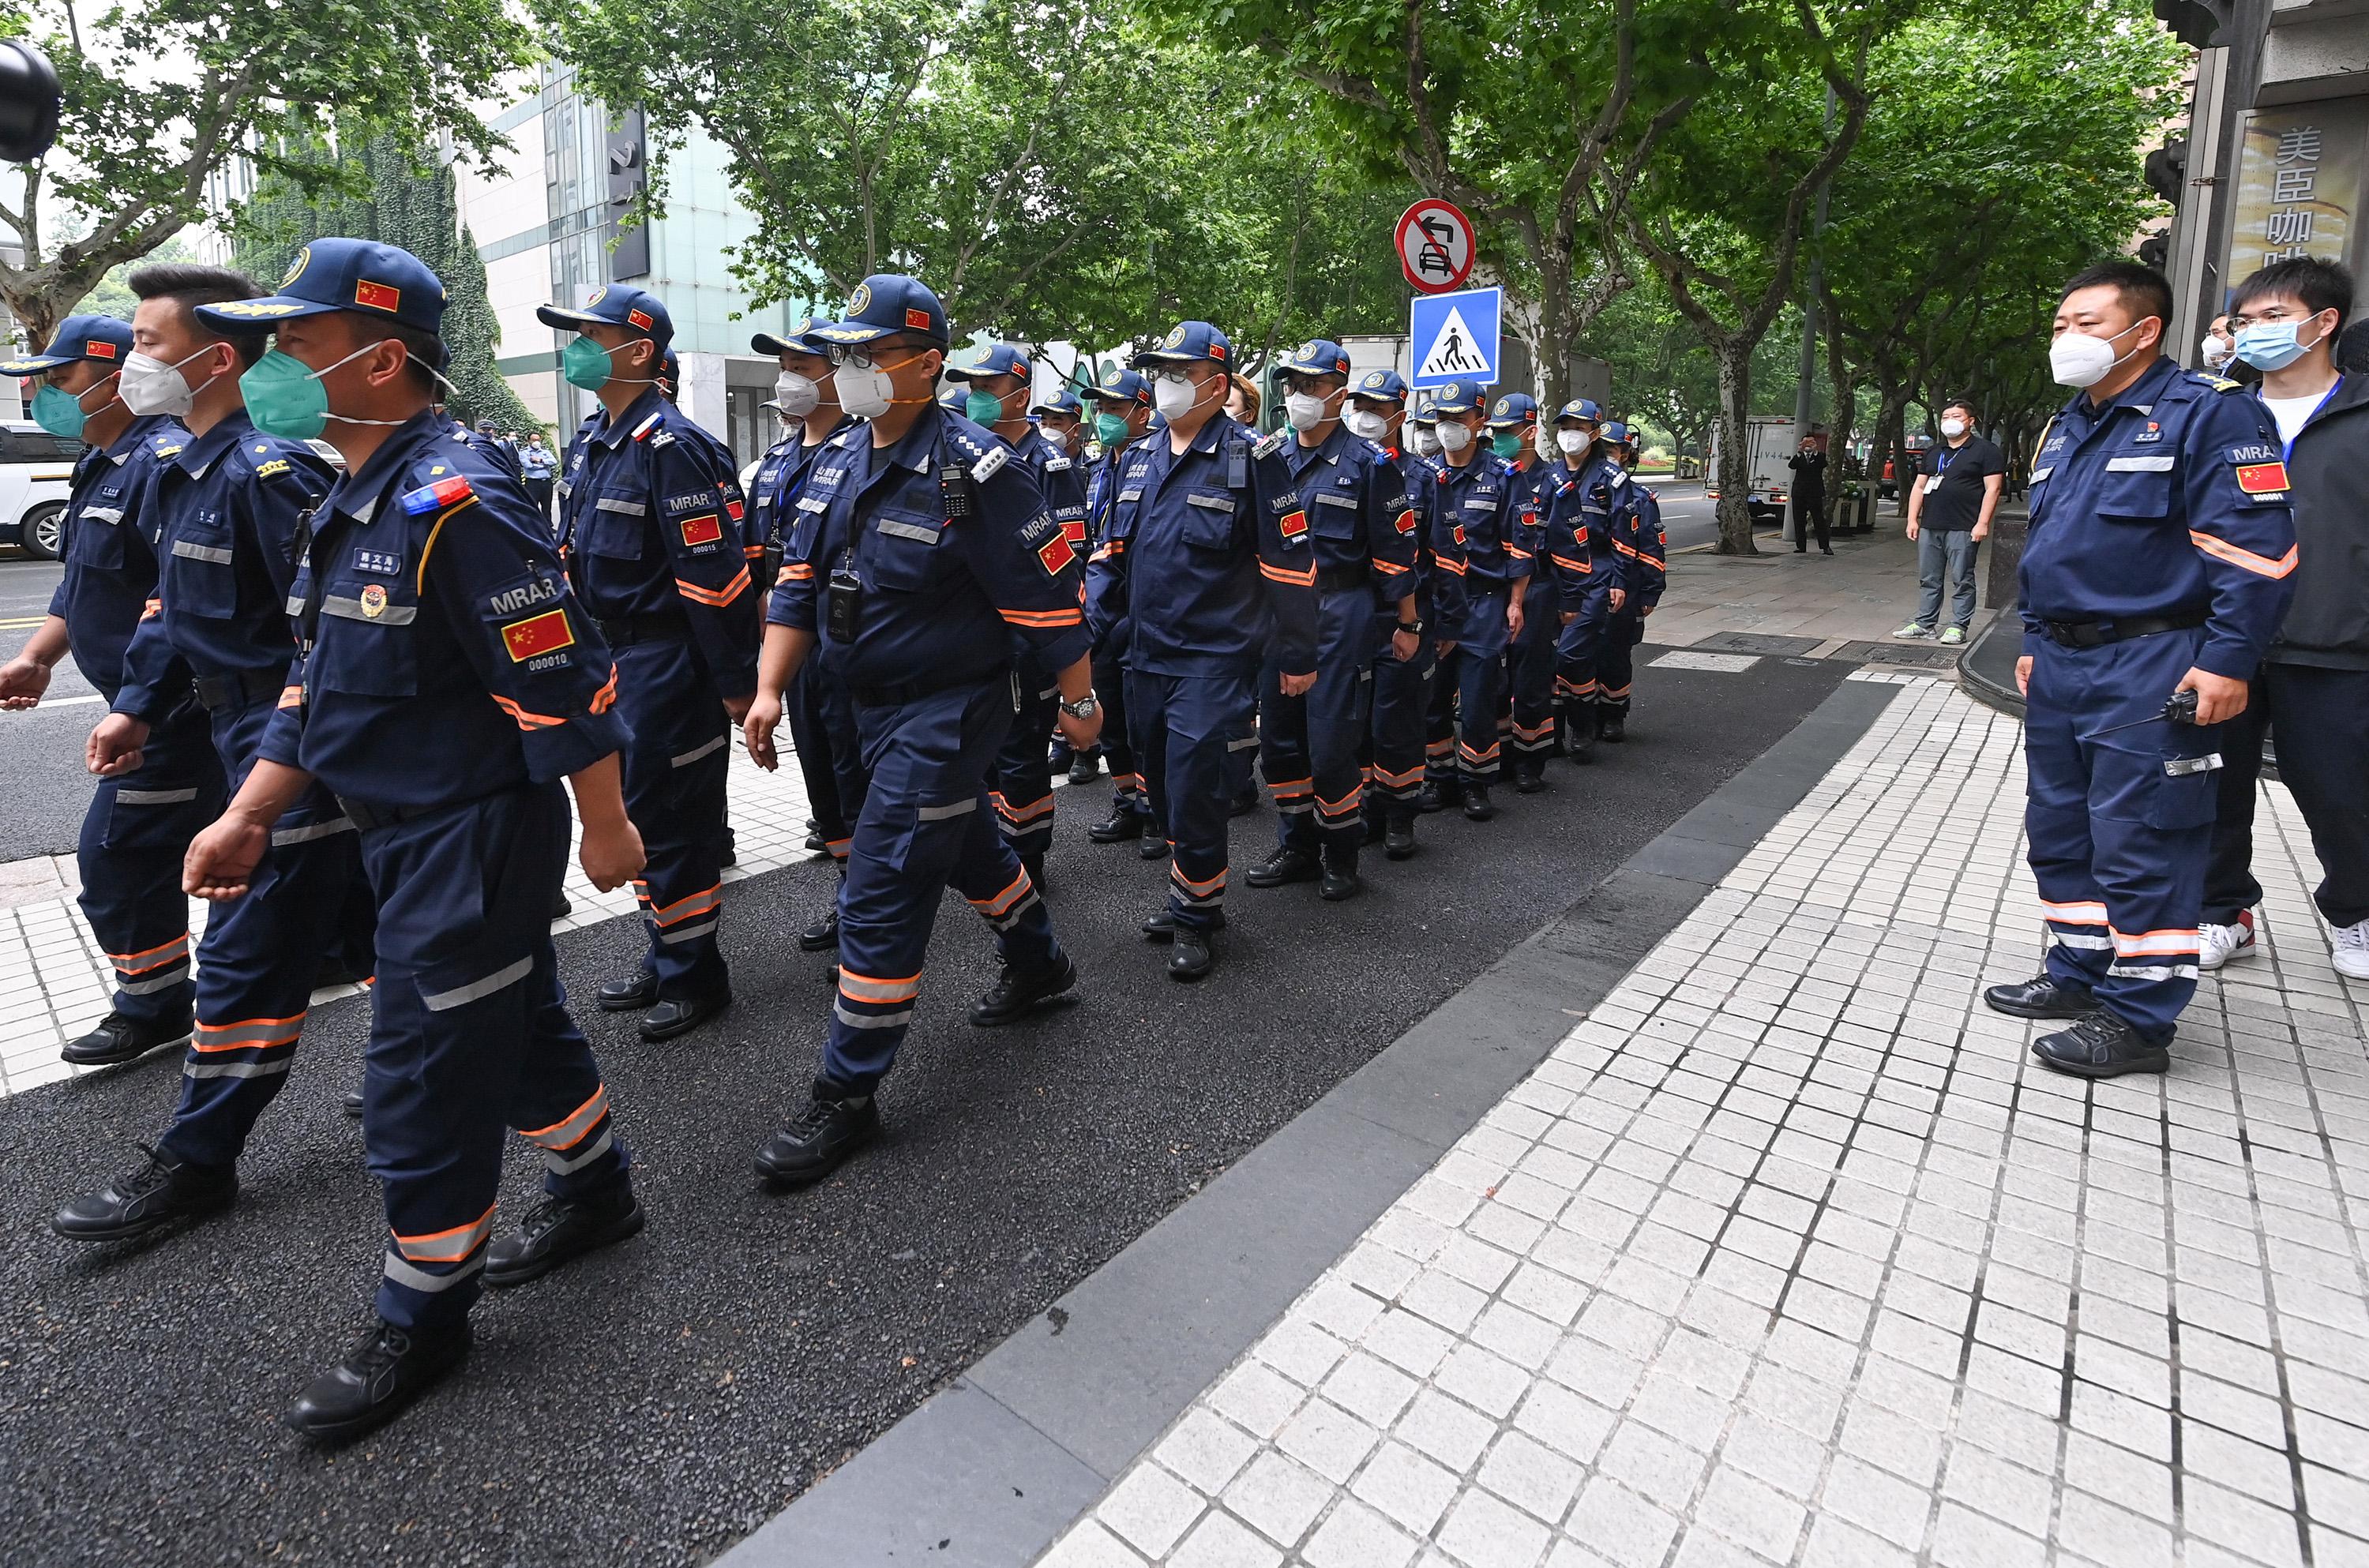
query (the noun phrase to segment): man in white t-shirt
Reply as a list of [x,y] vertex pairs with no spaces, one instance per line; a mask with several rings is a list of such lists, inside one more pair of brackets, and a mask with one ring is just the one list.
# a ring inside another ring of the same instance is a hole
[[[2249,869],[2255,789],[2265,727],[2274,734],[2281,777],[2297,800],[2325,876],[2314,899],[2331,929],[2334,967],[2348,977],[2369,979],[2369,475],[2359,456],[2369,445],[2369,376],[2340,374],[2331,352],[2355,297],[2352,276],[2337,263],[2300,257],[2263,267],[2237,286],[2228,320],[2237,360],[2261,373],[2258,395],[2274,424],[2279,450],[2229,454],[2259,475],[2277,475],[2293,506],[2297,544],[2294,599],[2265,656],[2247,710],[2224,727],[2216,822],[2207,875],[2200,941],[2200,967],[2211,969],[2255,952],[2253,910],[2262,894]],[[2290,963],[2307,933],[2287,932]]]

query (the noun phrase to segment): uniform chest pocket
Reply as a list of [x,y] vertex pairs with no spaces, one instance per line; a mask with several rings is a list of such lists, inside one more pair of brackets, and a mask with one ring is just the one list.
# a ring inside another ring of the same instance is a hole
[[1230,549],[1235,542],[1237,502],[1231,492],[1222,489],[1194,489],[1186,492],[1181,510],[1180,532],[1186,545],[1212,551]]
[[173,612],[224,620],[235,615],[237,599],[233,532],[228,522],[212,509],[197,509],[176,530],[160,562],[160,594]]
[[105,570],[120,569],[125,562],[121,498],[103,494],[95,498],[72,517],[67,528],[66,558],[71,564]]
[[647,501],[634,497],[605,494],[595,497],[584,513],[584,548],[589,554],[618,560],[639,560],[644,554],[648,509]]
[[802,561],[811,561],[829,502],[823,498],[810,494],[800,496],[789,514],[785,526],[784,548],[788,558]]
[[416,624],[421,609],[402,585],[337,576],[322,595],[315,646],[307,664],[307,683],[321,689],[359,695],[396,697],[415,694],[418,688]]
[[917,593],[929,588],[942,576],[944,555],[943,519],[908,507],[883,508],[864,530],[859,554],[873,586],[890,592]]
[[2156,520],[2169,516],[2171,509],[2173,455],[2169,453],[2110,456],[2100,475],[2097,510],[2101,516],[2135,521]]
[[1360,506],[1354,492],[1336,490],[1317,491],[1310,498],[1307,512],[1314,532],[1321,537],[1335,540],[1350,540],[1357,538]]

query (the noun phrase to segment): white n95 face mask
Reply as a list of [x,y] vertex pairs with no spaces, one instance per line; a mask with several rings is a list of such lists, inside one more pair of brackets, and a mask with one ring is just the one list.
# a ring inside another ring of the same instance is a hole
[[1287,395],[1286,408],[1288,420],[1295,430],[1305,431],[1312,429],[1323,421],[1326,410],[1326,399],[1300,394]]
[[1471,445],[1473,439],[1472,431],[1462,424],[1443,419],[1436,428],[1439,441],[1444,451],[1450,452],[1462,452]]
[[179,372],[181,366],[211,350],[210,344],[172,365],[136,350],[127,357],[120,370],[118,395],[134,417],[163,415],[177,418],[187,415],[191,409],[195,391]]
[[1364,409],[1354,409],[1345,417],[1345,423],[1353,433],[1368,441],[1380,441],[1385,438],[1388,429],[1387,419],[1381,414]]
[[2134,331],[2139,322],[2110,338],[2101,338],[2069,329],[2053,341],[2049,352],[2053,380],[2074,388],[2089,388],[2106,377],[2127,355],[2117,356],[2112,347],[2115,340]]
[[1586,432],[1574,429],[1557,429],[1555,437],[1557,445],[1562,453],[1576,456],[1584,453],[1591,444],[1591,438]]
[[887,412],[893,405],[894,384],[888,372],[876,368],[859,369],[853,365],[843,365],[837,371],[836,379],[841,407],[850,416],[860,418],[876,418]]
[[1443,448],[1434,425],[1410,426],[1410,440],[1413,449],[1417,454],[1428,457],[1438,454]]
[[775,388],[776,401],[784,418],[797,419],[812,412],[819,405],[819,390],[816,382],[801,374],[784,371],[778,376]]
[[1964,420],[1956,418],[1945,418],[1940,421],[1940,429],[1942,435],[1946,438],[1953,440],[1964,434],[1967,428]]
[[1198,398],[1196,386],[1191,382],[1163,377],[1155,381],[1153,388],[1155,407],[1163,418],[1173,422],[1188,415],[1197,406]]

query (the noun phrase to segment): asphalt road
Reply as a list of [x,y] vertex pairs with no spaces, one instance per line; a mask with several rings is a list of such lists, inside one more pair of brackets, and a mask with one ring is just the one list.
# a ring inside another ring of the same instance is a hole
[[[755,1188],[750,1156],[805,1093],[829,997],[822,958],[795,954],[786,938],[828,896],[829,869],[813,863],[737,885],[723,928],[739,996],[736,1011],[686,1040],[648,1047],[618,1017],[586,1015],[652,1218],[642,1238],[480,1309],[472,1366],[392,1427],[343,1453],[312,1453],[276,1423],[287,1401],[363,1326],[383,1235],[377,1195],[337,1094],[358,1080],[362,1003],[338,1002],[314,1017],[304,1058],[246,1156],[241,1203],[200,1229],[140,1246],[79,1250],[47,1233],[55,1204],[115,1174],[168,1115],[179,1073],[164,1060],[0,1100],[0,1538],[11,1564],[355,1563],[672,1565],[701,1562],[750,1531],[1362,1063],[1781,737],[1848,669],[1765,661],[1746,676],[1642,669],[1632,741],[1585,772],[1554,762],[1549,794],[1513,795],[1494,824],[1425,818],[1421,855],[1399,866],[1374,857],[1368,897],[1327,907],[1310,886],[1235,892],[1219,974],[1195,989],[1169,984],[1135,923],[1161,899],[1162,868],[1082,838],[1104,785],[1064,795],[1047,899],[1086,979],[1077,1005],[1002,1033],[969,1029],[962,1010],[993,978],[987,933],[957,899],[944,905],[920,1017],[883,1099],[888,1138],[818,1190],[775,1197]],[[632,961],[642,937],[615,921],[563,938],[562,967],[576,996]],[[1265,809],[1234,824],[1237,868],[1266,852],[1274,819]],[[507,1225],[532,1201],[535,1164],[515,1150],[504,1195]]]

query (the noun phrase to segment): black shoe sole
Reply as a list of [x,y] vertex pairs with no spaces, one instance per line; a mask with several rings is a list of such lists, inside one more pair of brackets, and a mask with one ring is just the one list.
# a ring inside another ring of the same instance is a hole
[[1146,836],[1139,849],[1139,857],[1149,862],[1168,858],[1170,852],[1165,841]]
[[1195,968],[1185,969],[1171,965],[1165,971],[1169,979],[1180,983],[1194,983],[1205,979],[1214,970],[1215,964],[1213,956],[1210,960]]
[[1067,976],[1059,989],[1041,992],[1009,1009],[990,1014],[983,1005],[975,1005],[969,1014],[969,1023],[976,1027],[989,1028],[1003,1026],[1022,1021],[1033,1013],[1049,1006],[1065,1004],[1075,1001],[1080,976],[1072,962],[1068,967]]
[[827,1177],[850,1160],[877,1140],[877,1129],[849,1144],[829,1160],[809,1167],[802,1167],[795,1171],[784,1171],[770,1165],[761,1157],[755,1164],[760,1183],[769,1189],[776,1191],[793,1190],[814,1185]]
[[1392,862],[1402,862],[1413,858],[1418,852],[1418,847],[1415,843],[1403,846],[1386,846],[1384,852],[1386,859]]
[[665,1026],[655,1026],[646,1019],[639,1028],[640,1038],[648,1043],[658,1043],[682,1036],[703,1025],[728,1010],[732,1003],[731,998],[727,997],[715,1004],[700,1006],[687,1020]]
[[201,1220],[224,1211],[234,1204],[237,1195],[235,1186],[218,1199],[176,1209],[171,1212],[102,1230],[68,1230],[61,1227],[54,1216],[50,1222],[52,1232],[63,1239],[86,1243],[104,1243],[135,1240],[165,1230],[182,1223]]
[[1143,839],[1147,829],[1140,824],[1130,830],[1105,830],[1101,824],[1088,829],[1087,836],[1090,841],[1100,844],[1113,844]]
[[61,1049],[61,1059],[71,1065],[81,1067],[109,1067],[130,1063],[159,1051],[185,1047],[192,1037],[194,1031],[186,1031],[175,1037],[136,1047],[126,1051],[113,1051],[104,1054],[75,1054],[70,1045]]
[[1329,888],[1320,888],[1320,896],[1323,900],[1335,902],[1345,901],[1356,897],[1363,890],[1362,879],[1353,879],[1345,886]]
[[628,1239],[645,1229],[647,1219],[645,1207],[636,1197],[631,1210],[613,1220],[587,1242],[566,1252],[549,1253],[509,1272],[498,1271],[489,1263],[482,1274],[483,1283],[489,1289],[505,1289],[525,1285],[581,1256]]
[[834,950],[838,945],[839,938],[835,928],[827,938],[802,932],[796,939],[799,952],[812,953]]
[[1546,781],[1542,778],[1528,778],[1516,781],[1514,786],[1516,793],[1522,795],[1532,795],[1542,792],[1547,788]]
[[470,1353],[466,1344],[437,1368],[423,1375],[403,1397],[377,1404],[360,1415],[340,1422],[312,1425],[300,1424],[292,1415],[284,1419],[287,1425],[311,1441],[324,1445],[336,1445],[359,1437],[394,1420],[458,1368]]
[[659,1000],[654,988],[647,996],[637,994],[630,999],[614,999],[596,993],[596,1002],[599,1010],[607,1013],[617,1013],[645,1011],[657,1005]]
[[2142,1072],[2164,1073],[2169,1071],[2169,1059],[2168,1051],[2154,1051],[2141,1057],[2106,1064],[2071,1063],[2059,1060],[2041,1053],[2035,1046],[2031,1053],[2034,1059],[2052,1070],[2069,1076],[2089,1079],[2104,1079]]
[[2079,1002],[2043,1008],[2004,1003],[1995,1000],[1986,992],[1984,998],[1985,1004],[1993,1012],[2008,1016],[2030,1020],[2053,1021],[2073,1021],[2097,1010],[2095,999],[2085,999]]
[[1263,876],[1259,871],[1254,870],[1245,875],[1244,881],[1251,887],[1265,888],[1317,881],[1322,872],[1312,868],[1282,875]]

